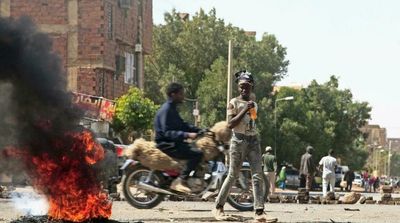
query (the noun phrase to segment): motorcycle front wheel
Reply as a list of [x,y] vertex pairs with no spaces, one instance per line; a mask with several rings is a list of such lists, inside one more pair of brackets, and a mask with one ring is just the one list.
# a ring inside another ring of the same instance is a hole
[[252,182],[252,177],[250,168],[243,167],[240,171],[239,176],[233,185],[227,198],[227,201],[231,206],[240,211],[252,211],[254,208],[254,200]]
[[[137,187],[139,182],[144,182],[150,174],[150,170],[142,166],[139,166],[128,169],[122,183],[122,187],[124,196],[127,202],[134,207],[140,209],[150,209],[156,206],[162,202],[164,198],[164,195],[149,191],[144,190]],[[155,186],[161,186],[161,180],[162,176],[158,173],[153,173],[153,175],[151,178],[151,184]]]

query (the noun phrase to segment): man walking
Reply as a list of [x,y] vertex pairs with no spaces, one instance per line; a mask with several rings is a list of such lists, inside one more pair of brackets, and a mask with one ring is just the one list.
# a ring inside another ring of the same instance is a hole
[[255,216],[254,218],[256,222],[277,222],[277,218],[267,218],[267,217],[264,211],[264,195],[265,191],[260,148],[256,127],[256,120],[257,104],[253,101],[250,98],[254,82],[252,75],[246,71],[240,71],[235,74],[238,85],[239,96],[230,101],[227,109],[228,117],[228,125],[233,131],[231,141],[229,154],[230,158],[228,175],[225,180],[216,199],[216,206],[213,211],[215,219],[223,221],[238,220],[232,216],[225,215],[223,208],[232,185],[237,180],[243,161],[246,157],[249,162],[252,174]]
[[323,197],[326,197],[328,184],[329,184],[331,193],[332,192],[334,192],[336,178],[335,177],[335,169],[337,165],[337,161],[336,160],[333,156],[335,152],[331,149],[330,149],[327,156],[325,156],[320,160],[319,165],[323,168],[322,175],[323,193]]
[[354,171],[351,169],[350,169],[345,173],[344,178],[345,182],[346,180],[346,191],[349,191],[349,193],[352,189],[352,182],[354,181],[355,177]]
[[302,155],[301,159],[300,170],[300,187],[304,188],[305,187],[309,192],[312,188],[312,182],[314,175],[316,166],[315,165],[312,156],[313,151],[313,147],[311,146],[307,146],[306,148],[306,152]]
[[269,180],[265,183],[268,184],[268,191],[266,191],[266,196],[269,194],[274,194],[275,192],[275,186],[276,178],[275,180],[277,165],[276,157],[272,154],[272,148],[269,146],[267,146],[265,150],[266,153],[264,154],[262,158],[263,162],[263,169],[267,180]]

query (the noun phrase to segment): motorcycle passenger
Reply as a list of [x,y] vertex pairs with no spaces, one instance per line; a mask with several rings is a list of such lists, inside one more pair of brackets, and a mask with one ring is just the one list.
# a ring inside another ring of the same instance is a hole
[[188,178],[190,173],[196,169],[203,156],[203,152],[196,148],[194,148],[184,141],[186,139],[195,139],[200,129],[183,121],[176,107],[184,101],[184,89],[182,85],[178,83],[172,83],[167,87],[166,94],[167,92],[168,99],[161,107],[158,111],[155,118],[154,125],[156,133],[155,138],[158,148],[171,157],[183,160],[188,160],[184,168],[183,168],[179,177],[172,182],[170,188],[177,191],[185,193],[191,193],[191,189],[187,186],[186,181]]
[[254,81],[252,75],[246,71],[240,71],[235,74],[238,85],[239,96],[230,100],[227,110],[228,116],[228,127],[232,129],[233,133],[231,140],[229,155],[230,155],[229,170],[228,176],[226,177],[216,200],[216,205],[213,213],[216,220],[225,221],[232,221],[236,220],[234,216],[225,215],[223,208],[228,196],[230,189],[238,177],[244,159],[247,158],[250,164],[252,175],[254,200],[255,218],[254,216],[256,222],[276,222],[277,218],[271,218],[267,217],[264,211],[264,175],[262,169],[261,151],[255,122],[256,120],[257,105],[251,98]]

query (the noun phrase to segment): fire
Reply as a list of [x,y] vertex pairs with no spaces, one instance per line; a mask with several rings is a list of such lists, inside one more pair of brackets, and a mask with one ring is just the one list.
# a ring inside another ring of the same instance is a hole
[[31,162],[30,174],[32,177],[34,187],[46,195],[49,202],[49,209],[48,214],[50,218],[77,222],[81,222],[89,219],[102,218],[109,218],[111,214],[111,203],[108,198],[108,195],[102,191],[101,185],[96,177],[94,166],[97,162],[104,158],[104,152],[102,147],[96,143],[89,132],[85,131],[77,133],[69,133],[60,139],[55,139],[51,142],[52,150],[59,151],[64,151],[60,157],[45,153],[38,155],[30,156]]

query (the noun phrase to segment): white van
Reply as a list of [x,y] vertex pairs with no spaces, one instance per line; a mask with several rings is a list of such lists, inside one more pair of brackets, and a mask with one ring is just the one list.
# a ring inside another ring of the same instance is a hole
[[358,186],[362,187],[363,180],[361,175],[357,173],[355,173],[355,178],[353,182],[353,184]]
[[343,190],[343,188],[339,186],[341,182],[344,178],[345,173],[349,170],[349,167],[344,165],[343,166],[339,165],[338,164],[335,170],[335,179],[336,177],[335,183],[335,187],[340,187],[341,190]]

